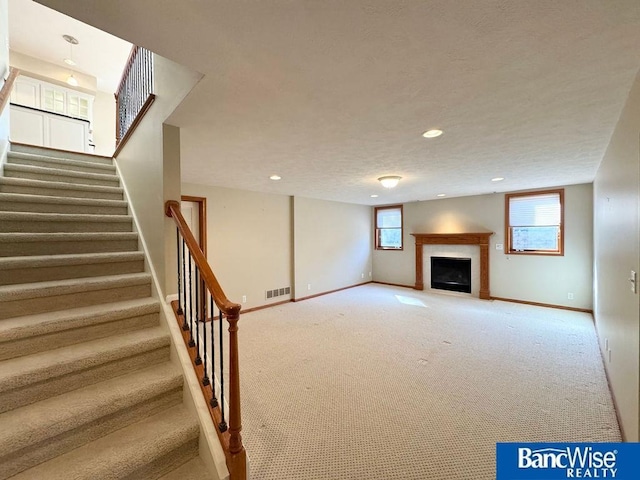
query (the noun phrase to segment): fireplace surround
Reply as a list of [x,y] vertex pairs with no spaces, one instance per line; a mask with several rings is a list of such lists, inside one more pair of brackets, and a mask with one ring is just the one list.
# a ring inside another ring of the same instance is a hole
[[480,283],[479,298],[484,299],[490,299],[489,276],[489,238],[494,232],[476,232],[474,233],[455,233],[447,234],[425,233],[415,233],[411,234],[415,239],[416,250],[415,259],[416,281],[414,288],[418,290],[424,290],[423,271],[423,245],[477,245],[480,249]]

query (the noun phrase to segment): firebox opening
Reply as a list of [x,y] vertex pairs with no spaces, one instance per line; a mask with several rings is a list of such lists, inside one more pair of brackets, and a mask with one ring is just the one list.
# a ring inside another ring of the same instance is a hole
[[431,257],[431,288],[467,293],[471,293],[471,258],[436,257]]

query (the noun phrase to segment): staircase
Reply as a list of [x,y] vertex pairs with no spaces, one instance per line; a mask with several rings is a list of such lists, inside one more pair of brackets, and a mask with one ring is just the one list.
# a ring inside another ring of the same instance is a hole
[[199,424],[182,403],[182,371],[169,361],[170,336],[160,324],[160,304],[151,295],[151,276],[144,271],[144,260],[112,159],[81,154],[68,154],[40,148],[13,145],[0,182],[0,480],[136,479],[197,480],[212,478],[198,455]]

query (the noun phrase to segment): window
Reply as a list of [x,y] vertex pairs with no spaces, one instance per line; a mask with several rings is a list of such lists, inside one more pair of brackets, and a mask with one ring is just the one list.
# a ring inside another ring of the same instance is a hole
[[63,114],[65,113],[65,96],[63,92],[54,90],[53,89],[45,88],[43,97],[44,97],[43,108],[45,110]]
[[402,205],[396,205],[398,206],[380,207],[375,207],[375,235],[376,249],[384,250],[388,249],[397,250],[402,250],[403,246],[402,241],[403,236],[402,219]]
[[505,194],[506,217],[506,235],[507,247],[504,253],[513,254],[531,254],[564,255],[564,189],[511,194]]

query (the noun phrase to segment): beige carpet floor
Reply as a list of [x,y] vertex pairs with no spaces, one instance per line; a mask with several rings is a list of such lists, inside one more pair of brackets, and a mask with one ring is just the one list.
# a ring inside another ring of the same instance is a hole
[[243,432],[251,463],[252,480],[495,479],[495,442],[505,441],[620,441],[620,435],[597,344],[592,318],[587,314],[444,294],[431,294],[375,284],[371,284],[301,302],[288,304],[242,315],[240,324]]

